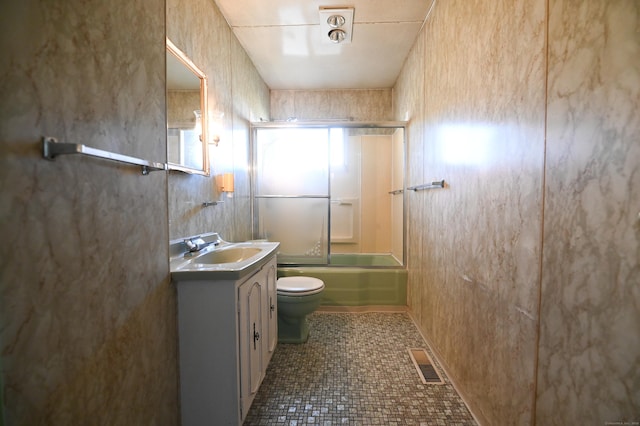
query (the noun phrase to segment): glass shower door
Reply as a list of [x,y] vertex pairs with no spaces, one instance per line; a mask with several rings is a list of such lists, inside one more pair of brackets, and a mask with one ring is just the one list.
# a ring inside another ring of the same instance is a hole
[[257,237],[280,242],[278,264],[327,264],[329,253],[329,149],[328,128],[292,128],[286,129],[257,128],[255,136],[255,163],[254,214]]

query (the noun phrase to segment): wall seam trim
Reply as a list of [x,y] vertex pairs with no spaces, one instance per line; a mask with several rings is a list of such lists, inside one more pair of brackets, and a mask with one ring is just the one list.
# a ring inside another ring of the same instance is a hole
[[534,385],[532,395],[531,426],[536,425],[536,420],[539,364],[540,348],[541,313],[542,295],[544,252],[544,239],[545,217],[546,193],[547,153],[548,115],[548,100],[549,94],[548,90],[549,80],[549,28],[550,6],[550,0],[545,0],[544,48],[545,61],[544,70],[544,123],[543,146],[543,161],[541,191],[541,218],[540,235],[539,239],[540,243],[540,254],[538,270],[537,318],[535,344],[535,350],[533,370],[534,374],[533,381]]

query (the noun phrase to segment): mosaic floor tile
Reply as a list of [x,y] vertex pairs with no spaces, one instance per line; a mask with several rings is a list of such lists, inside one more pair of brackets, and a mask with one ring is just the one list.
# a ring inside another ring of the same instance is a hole
[[245,425],[436,425],[476,425],[472,416],[431,353],[429,353],[445,384],[422,384],[408,352],[409,348],[427,347],[415,326],[406,313],[335,313],[317,312],[309,316],[310,338],[305,344],[278,344],[261,386],[245,421]]

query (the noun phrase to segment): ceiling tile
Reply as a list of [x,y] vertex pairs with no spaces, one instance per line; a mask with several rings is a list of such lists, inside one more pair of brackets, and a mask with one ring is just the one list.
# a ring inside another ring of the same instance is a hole
[[[223,14],[267,85],[273,89],[325,89],[388,88],[393,86],[405,59],[416,38],[433,0],[359,0],[345,3],[339,0],[281,0],[268,2],[264,0],[216,0]],[[333,44],[323,42],[320,29],[318,9],[322,7],[355,7],[353,37],[352,44]]]

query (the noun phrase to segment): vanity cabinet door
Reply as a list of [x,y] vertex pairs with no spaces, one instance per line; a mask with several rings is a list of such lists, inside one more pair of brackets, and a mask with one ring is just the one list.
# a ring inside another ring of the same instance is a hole
[[262,322],[263,314],[263,289],[265,285],[264,275],[262,271],[241,285],[238,290],[239,340],[241,364],[240,374],[241,386],[241,416],[244,420],[262,380],[264,371],[263,364],[263,326]]
[[264,267],[267,269],[266,286],[267,294],[265,299],[267,303],[266,321],[267,339],[265,346],[266,351],[265,358],[265,366],[270,360],[277,344],[277,323],[277,282],[276,262],[275,259]]

